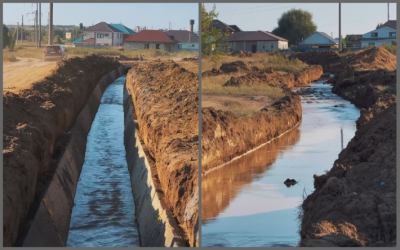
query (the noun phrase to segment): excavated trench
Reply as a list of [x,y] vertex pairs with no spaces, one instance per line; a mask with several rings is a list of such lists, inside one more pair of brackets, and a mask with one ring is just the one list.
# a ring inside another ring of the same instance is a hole
[[85,247],[120,247],[155,246],[186,246],[181,230],[169,210],[165,209],[161,196],[157,192],[159,184],[152,174],[151,160],[143,148],[143,144],[138,133],[130,95],[127,92],[125,82],[127,72],[131,66],[125,65],[104,76],[95,88],[72,126],[68,143],[58,159],[56,171],[38,204],[31,214],[20,237],[18,245],[25,247]]
[[[302,123],[286,134],[274,140],[262,147],[204,176],[202,182],[202,246],[251,247],[297,246],[300,240],[299,231],[299,218],[301,211],[297,208],[302,204],[303,195],[309,194],[314,190],[313,183],[313,174],[323,174],[325,170],[329,170],[333,161],[354,135],[356,128],[355,122],[359,115],[359,110],[354,105],[331,92],[332,86],[323,84],[324,80],[319,80],[307,87],[300,90],[302,98]],[[298,184],[288,187],[283,183],[287,178],[296,179]]]

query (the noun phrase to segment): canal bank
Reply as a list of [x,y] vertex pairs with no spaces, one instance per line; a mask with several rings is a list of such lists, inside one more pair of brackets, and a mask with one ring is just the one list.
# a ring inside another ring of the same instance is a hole
[[[202,246],[296,246],[300,241],[298,216],[301,211],[297,208],[302,204],[303,195],[309,194],[314,190],[313,183],[313,174],[321,174],[328,170],[340,151],[354,135],[356,129],[355,122],[359,116],[359,110],[349,102],[332,93],[330,85],[324,85],[322,81],[317,81],[307,88],[302,89],[302,110],[303,116],[301,125],[280,138],[222,168],[212,172],[202,178],[202,182],[218,188],[203,189],[202,193],[203,207],[203,217],[208,221],[203,221],[202,234]],[[286,187],[283,182],[288,178],[296,179],[299,183],[290,187]],[[241,168],[249,171],[240,171]],[[262,159],[261,162],[254,159]],[[237,169],[231,171],[226,169]]]

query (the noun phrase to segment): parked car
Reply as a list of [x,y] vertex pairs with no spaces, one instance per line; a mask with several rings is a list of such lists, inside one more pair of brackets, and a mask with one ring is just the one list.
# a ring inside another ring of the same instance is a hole
[[62,60],[67,59],[67,54],[62,46],[58,44],[53,44],[51,45],[46,45],[44,52],[43,59],[44,61],[55,60]]

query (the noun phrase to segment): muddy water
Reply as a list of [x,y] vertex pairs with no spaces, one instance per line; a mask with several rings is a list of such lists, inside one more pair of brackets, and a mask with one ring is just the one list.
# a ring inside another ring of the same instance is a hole
[[[207,247],[211,246],[240,247],[248,246],[253,247],[296,246],[300,240],[298,215],[300,211],[298,207],[302,201],[303,194],[309,194],[314,190],[313,183],[313,174],[322,174],[331,168],[338,155],[355,134],[356,128],[355,122],[359,116],[359,110],[349,102],[332,93],[330,85],[324,85],[322,81],[317,81],[311,87],[302,89],[304,93],[302,100],[303,118],[301,125],[279,138],[232,163],[227,166],[211,172],[202,178],[202,246]],[[289,188],[283,183],[287,178],[296,179],[299,183]]]
[[123,89],[126,76],[122,76],[107,88],[104,93],[97,113],[88,136],[85,160],[78,184],[70,224],[67,246],[72,247],[126,247],[139,246],[138,232],[135,222],[135,210],[130,181],[123,138],[124,134]]

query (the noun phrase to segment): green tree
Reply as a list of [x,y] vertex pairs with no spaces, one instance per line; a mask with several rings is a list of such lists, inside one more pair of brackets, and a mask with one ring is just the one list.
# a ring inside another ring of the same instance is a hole
[[226,40],[229,35],[228,30],[224,31],[211,27],[212,20],[218,16],[218,12],[217,14],[216,9],[215,3],[212,10],[208,12],[206,10],[204,4],[202,4],[201,20],[202,44],[202,55],[206,55],[217,54],[224,51],[230,47]]
[[84,29],[83,24],[84,23],[80,23],[79,26],[80,31],[81,30]]
[[344,39],[343,38],[341,34],[342,42],[342,49],[346,49],[347,47],[346,40]]
[[376,29],[383,27],[383,24],[382,23],[378,23],[378,26],[377,24]]
[[9,32],[7,27],[3,24],[3,49],[4,49],[8,46],[10,45],[10,38],[8,34],[8,32]]
[[283,13],[278,20],[278,27],[273,30],[272,33],[278,36],[288,39],[288,45],[296,45],[304,39],[316,32],[317,28],[315,24],[312,20],[312,13],[298,9],[292,9]]
[[62,44],[62,41],[59,35],[55,35],[53,41],[53,43],[58,44]]

